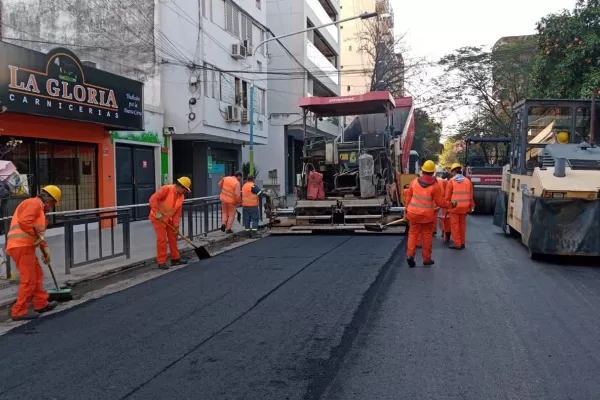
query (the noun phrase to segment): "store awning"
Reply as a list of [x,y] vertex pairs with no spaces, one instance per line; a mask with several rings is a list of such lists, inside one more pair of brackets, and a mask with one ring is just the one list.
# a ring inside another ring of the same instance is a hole
[[379,92],[370,92],[363,95],[332,97],[307,97],[300,99],[299,106],[306,111],[311,112],[320,117],[327,117],[371,114],[384,113],[396,107],[395,101],[389,92],[385,91]]

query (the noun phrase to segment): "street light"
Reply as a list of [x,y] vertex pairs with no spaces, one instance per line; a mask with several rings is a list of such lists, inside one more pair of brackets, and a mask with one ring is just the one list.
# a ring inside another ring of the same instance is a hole
[[279,36],[268,38],[259,43],[254,49],[251,62],[252,78],[250,89],[250,109],[249,111],[250,127],[249,174],[254,175],[254,103],[255,77],[254,70],[256,62],[255,58],[259,48],[266,43],[271,41],[280,39],[299,34],[316,30],[333,25],[337,25],[341,23],[357,19],[365,20],[378,16],[378,13],[374,12],[370,13],[366,13],[337,21],[314,27],[309,28]]

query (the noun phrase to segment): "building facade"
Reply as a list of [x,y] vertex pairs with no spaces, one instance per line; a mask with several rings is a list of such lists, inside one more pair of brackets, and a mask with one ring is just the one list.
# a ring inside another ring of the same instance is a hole
[[[341,86],[341,92],[343,96],[364,94],[371,90],[373,71],[375,67],[373,58],[363,47],[368,46],[373,46],[373,35],[381,33],[382,40],[394,40],[394,34],[393,11],[390,0],[341,0],[341,19],[347,18],[365,13],[378,12],[379,16],[377,20],[371,20],[366,23],[360,19],[347,22],[340,27],[340,47],[342,62],[340,68],[342,73]],[[375,23],[380,25],[376,28],[368,26]],[[369,41],[361,41],[361,37],[368,37]],[[402,59],[402,55],[398,53],[397,57]],[[403,93],[394,93],[399,96]],[[401,65],[405,63],[400,60]]]
[[[114,147],[111,142],[111,130],[126,129],[132,131],[142,130],[144,126],[143,83],[103,71],[86,65],[72,52],[65,48],[55,48],[47,53],[43,53],[0,41],[0,107],[4,111],[0,115],[0,123],[2,148],[12,147],[11,151],[3,151],[2,160],[8,176],[0,176],[0,180],[8,182],[13,195],[4,211],[9,216],[24,198],[35,196],[44,185],[56,184],[62,189],[62,198],[56,212],[103,207],[113,207],[116,203],[115,183],[116,177]],[[60,217],[52,216],[50,223],[60,222]]]
[[[269,42],[267,51],[270,60],[269,71],[268,102],[269,138],[268,145],[256,148],[255,163],[259,171],[258,177],[267,188],[274,189],[281,195],[285,193],[293,193],[297,178],[302,170],[303,121],[301,109],[297,106],[300,98],[310,96],[330,97],[340,95],[340,58],[339,29],[336,24],[322,29]],[[338,0],[282,0],[271,3],[267,11],[267,20],[272,36],[279,36],[312,27],[327,24],[340,19],[340,5]],[[317,134],[329,138],[336,137],[340,132],[339,120],[333,118],[318,121],[316,130],[313,123],[308,125],[308,134],[313,135]]]

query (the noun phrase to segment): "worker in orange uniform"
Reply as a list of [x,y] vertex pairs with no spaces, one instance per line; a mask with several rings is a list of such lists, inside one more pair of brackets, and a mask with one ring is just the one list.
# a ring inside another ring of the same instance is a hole
[[223,177],[218,184],[221,189],[220,197],[222,213],[222,220],[221,231],[225,232],[229,234],[233,233],[232,228],[236,214],[236,207],[241,204],[241,189],[240,182],[243,176],[241,172],[238,171],[232,176]]
[[[439,208],[438,215],[439,225],[441,232],[442,238],[445,243],[449,243],[451,234],[450,229],[450,224],[449,219],[448,210],[443,208]],[[437,179],[442,188],[444,195],[448,181],[451,177],[450,173],[445,171],[442,176],[442,177]]]
[[428,266],[434,264],[432,257],[433,227],[436,221],[435,207],[446,208],[452,208],[456,207],[456,203],[451,201],[446,201],[443,196],[442,190],[435,177],[433,176],[435,172],[435,165],[433,161],[427,160],[422,167],[422,173],[420,177],[412,181],[406,193],[406,216],[409,222],[409,230],[407,252],[407,259],[408,265],[412,268],[416,267],[415,258],[417,244],[423,239],[423,245],[422,252],[424,265]]
[[451,249],[460,250],[465,249],[466,231],[466,215],[474,211],[475,205],[473,195],[473,187],[471,181],[463,175],[463,171],[462,167],[458,162],[451,165],[451,172],[453,176],[449,181],[446,187],[445,196],[446,200],[457,202],[457,207],[449,211],[451,232],[454,244],[449,246]]
[[242,204],[244,225],[246,233],[252,238],[256,237],[258,233],[258,228],[260,208],[259,207],[259,198],[269,196],[261,188],[256,185],[254,176],[250,175],[247,177],[247,181],[242,188]]
[[[50,264],[50,250],[45,239],[45,233],[47,226],[46,213],[53,209],[61,199],[61,191],[57,186],[49,185],[44,187],[36,198],[27,199],[20,203],[14,212],[7,237],[6,252],[15,261],[20,277],[20,284],[18,289],[17,300],[11,311],[12,320],[16,321],[37,319],[41,313],[50,311],[57,307],[58,303],[54,301],[48,302],[49,294],[43,290],[43,272],[36,255],[36,248],[40,247],[43,254],[43,261],[46,265]],[[34,310],[28,309],[32,301]]]
[[180,256],[177,243],[177,231],[179,226],[184,198],[184,193],[188,193],[191,188],[191,180],[187,177],[182,177],[177,179],[175,184],[165,185],[151,196],[149,202],[151,211],[149,217],[154,227],[156,236],[157,261],[159,269],[166,270],[170,268],[167,264],[167,241],[168,239],[171,261],[171,266],[174,266],[186,264],[188,260]]

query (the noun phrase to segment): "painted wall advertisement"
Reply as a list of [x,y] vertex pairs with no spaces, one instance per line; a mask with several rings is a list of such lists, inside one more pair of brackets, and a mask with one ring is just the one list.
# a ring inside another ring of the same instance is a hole
[[83,65],[74,53],[64,48],[57,48],[45,54],[0,41],[0,107],[5,106],[9,112],[28,114],[101,124],[113,128],[123,128],[129,130],[144,130],[143,92],[143,83]]

